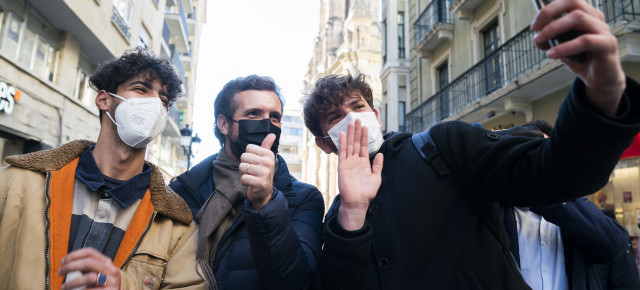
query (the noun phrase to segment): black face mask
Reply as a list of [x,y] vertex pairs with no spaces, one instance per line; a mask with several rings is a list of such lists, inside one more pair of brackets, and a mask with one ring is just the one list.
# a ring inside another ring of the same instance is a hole
[[239,159],[241,154],[245,152],[247,145],[252,144],[260,146],[265,138],[270,133],[275,134],[276,138],[270,150],[277,155],[278,151],[279,140],[281,132],[280,128],[272,124],[270,119],[256,120],[245,119],[237,121],[230,118],[233,121],[238,123],[239,129],[238,139],[233,144],[233,148]]

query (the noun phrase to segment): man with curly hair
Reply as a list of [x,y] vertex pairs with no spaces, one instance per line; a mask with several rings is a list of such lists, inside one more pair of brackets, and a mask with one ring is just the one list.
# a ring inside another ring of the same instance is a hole
[[[564,60],[566,66],[576,74],[577,78],[560,108],[553,132],[549,139],[521,136],[503,136],[460,121],[443,122],[417,134],[390,132],[382,137],[378,111],[372,106],[371,91],[362,78],[347,76],[327,76],[318,81],[304,107],[305,123],[315,137],[316,144],[325,152],[338,154],[337,172],[339,193],[328,212],[324,224],[324,244],[314,284],[317,289],[531,289],[524,280],[509,250],[509,244],[500,219],[498,201],[518,206],[535,206],[561,203],[595,191],[604,185],[623,151],[640,131],[640,84],[625,76],[618,53],[618,43],[599,10],[580,0],[556,0],[545,6],[531,23],[531,29],[537,32],[534,41],[551,58]],[[547,40],[572,29],[584,32],[575,39],[550,48]],[[583,53],[585,58],[579,63],[565,58]]]
[[156,166],[144,160],[147,145],[164,130],[168,109],[179,95],[181,82],[168,61],[150,54],[146,50],[138,48],[124,53],[121,57],[102,64],[90,79],[91,86],[98,92],[94,102],[100,111],[101,129],[96,143],[84,140],[73,141],[54,149],[5,158],[10,165],[0,170],[0,289],[73,289],[78,287],[120,289],[203,288],[204,282],[196,269],[195,254],[197,230],[188,206],[179,196],[165,186],[162,175]]

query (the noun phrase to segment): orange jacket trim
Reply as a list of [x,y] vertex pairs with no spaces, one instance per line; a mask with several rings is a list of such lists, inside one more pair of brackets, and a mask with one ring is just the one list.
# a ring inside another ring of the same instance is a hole
[[[62,168],[56,171],[51,172],[49,191],[50,196],[48,221],[50,226],[49,230],[50,236],[50,284],[52,289],[60,289],[64,281],[65,276],[60,276],[57,272],[60,267],[60,262],[63,257],[67,255],[73,204],[73,199],[75,180],[75,173],[79,160],[79,156]],[[128,257],[136,249],[152,218],[155,210],[151,201],[150,191],[148,188],[127,229],[113,262],[116,267],[122,268]]]
[[150,198],[150,190],[148,188],[141,202],[128,227],[122,240],[119,248],[113,261],[114,265],[122,269],[122,267],[131,253],[136,250],[138,243],[142,238],[154,214],[154,208]]
[[49,223],[50,249],[50,284],[52,289],[60,289],[63,283],[64,277],[59,275],[58,272],[62,258],[67,255],[72,213],[75,172],[79,160],[79,156],[62,168],[56,171],[51,171],[51,176],[49,190],[49,214],[47,218]]

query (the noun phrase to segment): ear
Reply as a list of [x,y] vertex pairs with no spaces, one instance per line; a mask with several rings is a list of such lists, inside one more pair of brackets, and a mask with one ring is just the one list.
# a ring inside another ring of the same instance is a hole
[[111,103],[113,98],[106,91],[102,90],[100,90],[97,95],[95,99],[95,103],[97,107],[100,111],[107,111],[110,109]]
[[335,148],[335,144],[333,144],[333,141],[329,138],[324,138],[316,136],[315,138],[315,142],[318,147],[324,152],[327,154],[335,153],[337,152],[337,148]]
[[373,112],[374,112],[378,122],[380,126],[380,128],[382,128],[382,124],[379,117],[379,112],[376,108],[372,108]]
[[216,124],[217,127],[220,132],[225,136],[229,135],[228,134],[228,122],[226,118],[221,114],[220,113],[217,117]]

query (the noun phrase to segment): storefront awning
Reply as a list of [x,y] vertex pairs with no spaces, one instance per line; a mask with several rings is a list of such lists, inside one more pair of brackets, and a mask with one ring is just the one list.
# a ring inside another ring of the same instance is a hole
[[636,135],[633,142],[630,147],[627,148],[623,153],[620,159],[625,159],[629,158],[638,157],[640,156],[640,134]]

